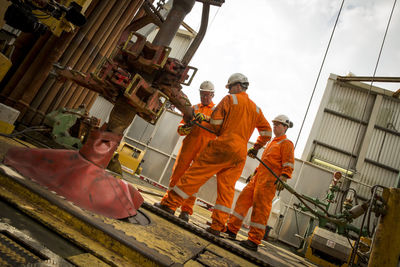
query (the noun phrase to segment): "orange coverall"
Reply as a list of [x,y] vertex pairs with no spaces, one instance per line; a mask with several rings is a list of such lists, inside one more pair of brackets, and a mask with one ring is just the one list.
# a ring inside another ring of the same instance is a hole
[[211,117],[210,123],[217,134],[217,138],[209,142],[206,147],[195,160],[191,166],[177,183],[167,198],[162,200],[161,203],[174,210],[186,199],[196,193],[201,186],[215,174],[217,175],[217,197],[212,216],[212,221],[211,228],[220,231],[225,231],[225,225],[231,211],[231,207],[235,190],[234,187],[236,182],[240,176],[246,160],[247,150],[247,143],[256,127],[260,134],[255,145],[261,148],[271,138],[272,132],[271,127],[262,112],[248,96],[244,91],[240,93],[225,96],[217,106]]
[[[165,195],[164,195],[163,199],[167,198],[170,190],[175,186],[179,179],[185,172],[190,166],[192,162],[201,151],[202,151],[209,141],[215,139],[216,135],[205,130],[195,125],[193,125],[191,130],[189,134],[184,138],[175,162],[169,184],[169,188]],[[205,106],[201,104],[202,103],[193,106],[195,114],[200,113],[210,117],[214,109],[215,105],[212,101],[209,105]],[[193,208],[196,198],[195,196],[191,196],[183,202],[181,210],[187,212],[191,215],[193,214]],[[183,119],[178,127],[178,133],[180,128],[185,125],[184,121]],[[208,123],[203,121],[200,125],[207,127]]]
[[[242,191],[237,200],[233,213],[230,215],[227,227],[232,233],[237,233],[241,227],[242,222],[251,206],[254,208],[251,215],[250,230],[248,234],[248,239],[256,244],[260,244],[265,232],[272,205],[272,201],[275,195],[276,189],[275,183],[276,179],[267,168],[260,163],[258,167],[255,175]],[[294,147],[292,142],[283,135],[272,140],[264,151],[261,160],[269,166],[277,176],[285,175],[290,179],[294,168]]]

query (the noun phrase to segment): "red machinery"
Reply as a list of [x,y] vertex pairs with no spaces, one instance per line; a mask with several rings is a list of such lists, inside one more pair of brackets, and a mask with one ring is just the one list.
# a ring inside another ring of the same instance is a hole
[[[124,31],[112,56],[103,60],[95,72],[86,74],[56,65],[56,72],[61,76],[89,89],[97,92],[113,103],[114,107],[111,112],[108,124],[103,125],[102,129],[91,132],[87,141],[79,151],[17,148],[10,149],[5,158],[5,164],[10,165],[25,176],[32,179],[65,197],[79,206],[110,217],[120,219],[135,215],[143,200],[138,191],[124,181],[115,178],[104,170],[108,164],[122,137],[123,132],[131,123],[136,114],[140,116],[147,121],[154,124],[162,113],[167,100],[183,113],[184,118],[187,122],[193,118],[193,112],[190,101],[181,90],[181,84],[189,85],[197,69],[188,66],[189,62],[203,39],[207,28],[210,4],[221,6],[224,1],[198,0],[203,3],[202,22],[199,32],[193,41],[182,61],[168,57],[171,50],[168,46],[178,30],[184,18],[191,10],[196,0],[174,0],[173,6],[164,22],[161,16],[154,16],[154,9],[145,1],[143,5],[146,15],[134,20]],[[149,23],[153,23],[159,26],[160,30],[152,43],[148,42],[145,37],[135,32]],[[189,77],[191,69],[194,73]]]

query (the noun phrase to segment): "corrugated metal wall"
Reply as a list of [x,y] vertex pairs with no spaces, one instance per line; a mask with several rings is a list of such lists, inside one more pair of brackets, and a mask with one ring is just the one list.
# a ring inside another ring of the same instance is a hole
[[354,173],[351,186],[356,189],[360,196],[366,198],[370,197],[370,190],[372,186],[377,184],[389,187],[398,187],[398,175],[400,168],[400,100],[390,96],[394,93],[381,88],[373,87],[369,91],[369,85],[356,82],[339,82],[336,75],[330,76],[318,113],[301,159],[313,162],[317,160],[349,170]]
[[88,23],[73,33],[64,33],[59,37],[54,36],[49,33],[39,38],[6,85],[1,88],[0,101],[21,111],[18,121],[28,126],[41,124],[45,115],[53,110],[63,107],[75,108],[83,104],[90,108],[96,98],[97,94],[74,84],[70,81],[64,82],[59,82],[49,75],[55,61],[86,73],[94,70],[104,56],[109,56],[113,50],[123,29],[129,24],[143,3],[143,0],[100,1],[93,0],[86,13]]

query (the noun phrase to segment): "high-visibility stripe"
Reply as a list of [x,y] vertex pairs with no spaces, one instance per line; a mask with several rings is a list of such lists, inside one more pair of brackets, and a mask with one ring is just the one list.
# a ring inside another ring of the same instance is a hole
[[218,120],[210,119],[210,124],[215,125],[222,125],[223,124],[223,120]]
[[195,111],[199,110],[199,106],[198,105],[195,105],[193,106],[194,110],[197,110]]
[[214,209],[215,209],[228,213],[232,212],[231,211],[231,209],[226,207],[219,204],[215,204],[217,205],[214,205]]
[[238,104],[238,102],[237,98],[235,94],[230,95],[232,96],[233,100],[233,104]]
[[283,163],[282,166],[283,167],[290,166],[288,167],[294,168],[294,164],[290,162],[285,162],[287,163]]
[[249,222],[251,223],[249,225],[256,228],[261,229],[265,229],[266,227],[266,225],[261,224],[253,222]]
[[258,133],[262,136],[272,136],[272,132],[270,131],[261,131]]
[[277,143],[280,144],[284,141],[289,139],[286,138],[282,140]]
[[197,193],[196,193],[192,195],[192,197],[196,197],[197,199]]
[[257,105],[256,107],[256,112],[259,113],[260,113],[260,109]]
[[180,187],[174,186],[172,190],[177,194],[183,198],[184,199],[188,199],[189,197],[189,195],[188,195],[179,188]]
[[211,110],[214,111],[216,107],[216,105],[212,107]]
[[232,214],[233,215],[239,219],[243,221],[244,219],[244,217],[236,212],[235,210]]

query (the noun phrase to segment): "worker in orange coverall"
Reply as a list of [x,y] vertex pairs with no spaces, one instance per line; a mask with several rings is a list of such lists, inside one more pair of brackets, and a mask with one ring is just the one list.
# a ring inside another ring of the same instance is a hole
[[[260,163],[254,176],[242,191],[239,196],[235,206],[234,211],[230,216],[228,221],[226,234],[232,239],[235,239],[237,233],[241,227],[243,221],[250,207],[253,207],[250,224],[250,230],[248,234],[248,240],[241,241],[239,245],[251,250],[256,251],[264,236],[265,230],[272,206],[272,201],[275,195],[276,190],[280,191],[285,188],[282,183],[278,182],[274,175],[265,167]],[[292,127],[293,124],[286,115],[278,115],[273,121],[273,130],[275,137],[268,145],[264,151],[261,160],[284,182],[291,177],[294,167],[294,147],[292,142],[288,140],[285,134],[287,129]],[[248,151],[249,157],[256,157],[258,149],[255,147]]]
[[[170,179],[169,185],[169,189],[172,189],[176,184],[180,178],[190,166],[192,162],[196,157],[204,148],[210,140],[215,139],[216,135],[201,128],[195,125],[185,124],[183,119],[177,129],[179,135],[186,136],[183,140],[182,145],[176,159]],[[204,81],[200,86],[200,93],[201,103],[193,106],[195,114],[201,113],[205,115],[205,119],[208,121],[215,106],[211,99],[214,97],[214,85],[209,81]],[[191,196],[183,202],[179,218],[187,222],[189,221],[189,215],[193,215],[193,208],[196,198],[195,196]],[[163,198],[164,199],[168,197],[170,191],[167,191]],[[204,125],[208,125],[205,121],[201,123]]]
[[210,124],[218,137],[214,140],[210,141],[206,147],[170,192],[167,198],[163,199],[161,203],[156,206],[172,213],[180,206],[183,201],[197,192],[199,188],[215,174],[217,177],[217,197],[212,216],[212,222],[207,231],[214,235],[219,236],[221,231],[225,231],[225,225],[230,213],[235,190],[235,183],[239,178],[246,161],[247,147],[247,143],[256,127],[260,134],[254,146],[258,149],[265,145],[271,138],[272,134],[272,130],[268,122],[261,111],[254,102],[250,100],[246,92],[249,84],[247,77],[239,73],[231,75],[226,86],[229,90],[229,95],[225,96],[217,106],[211,116]]

